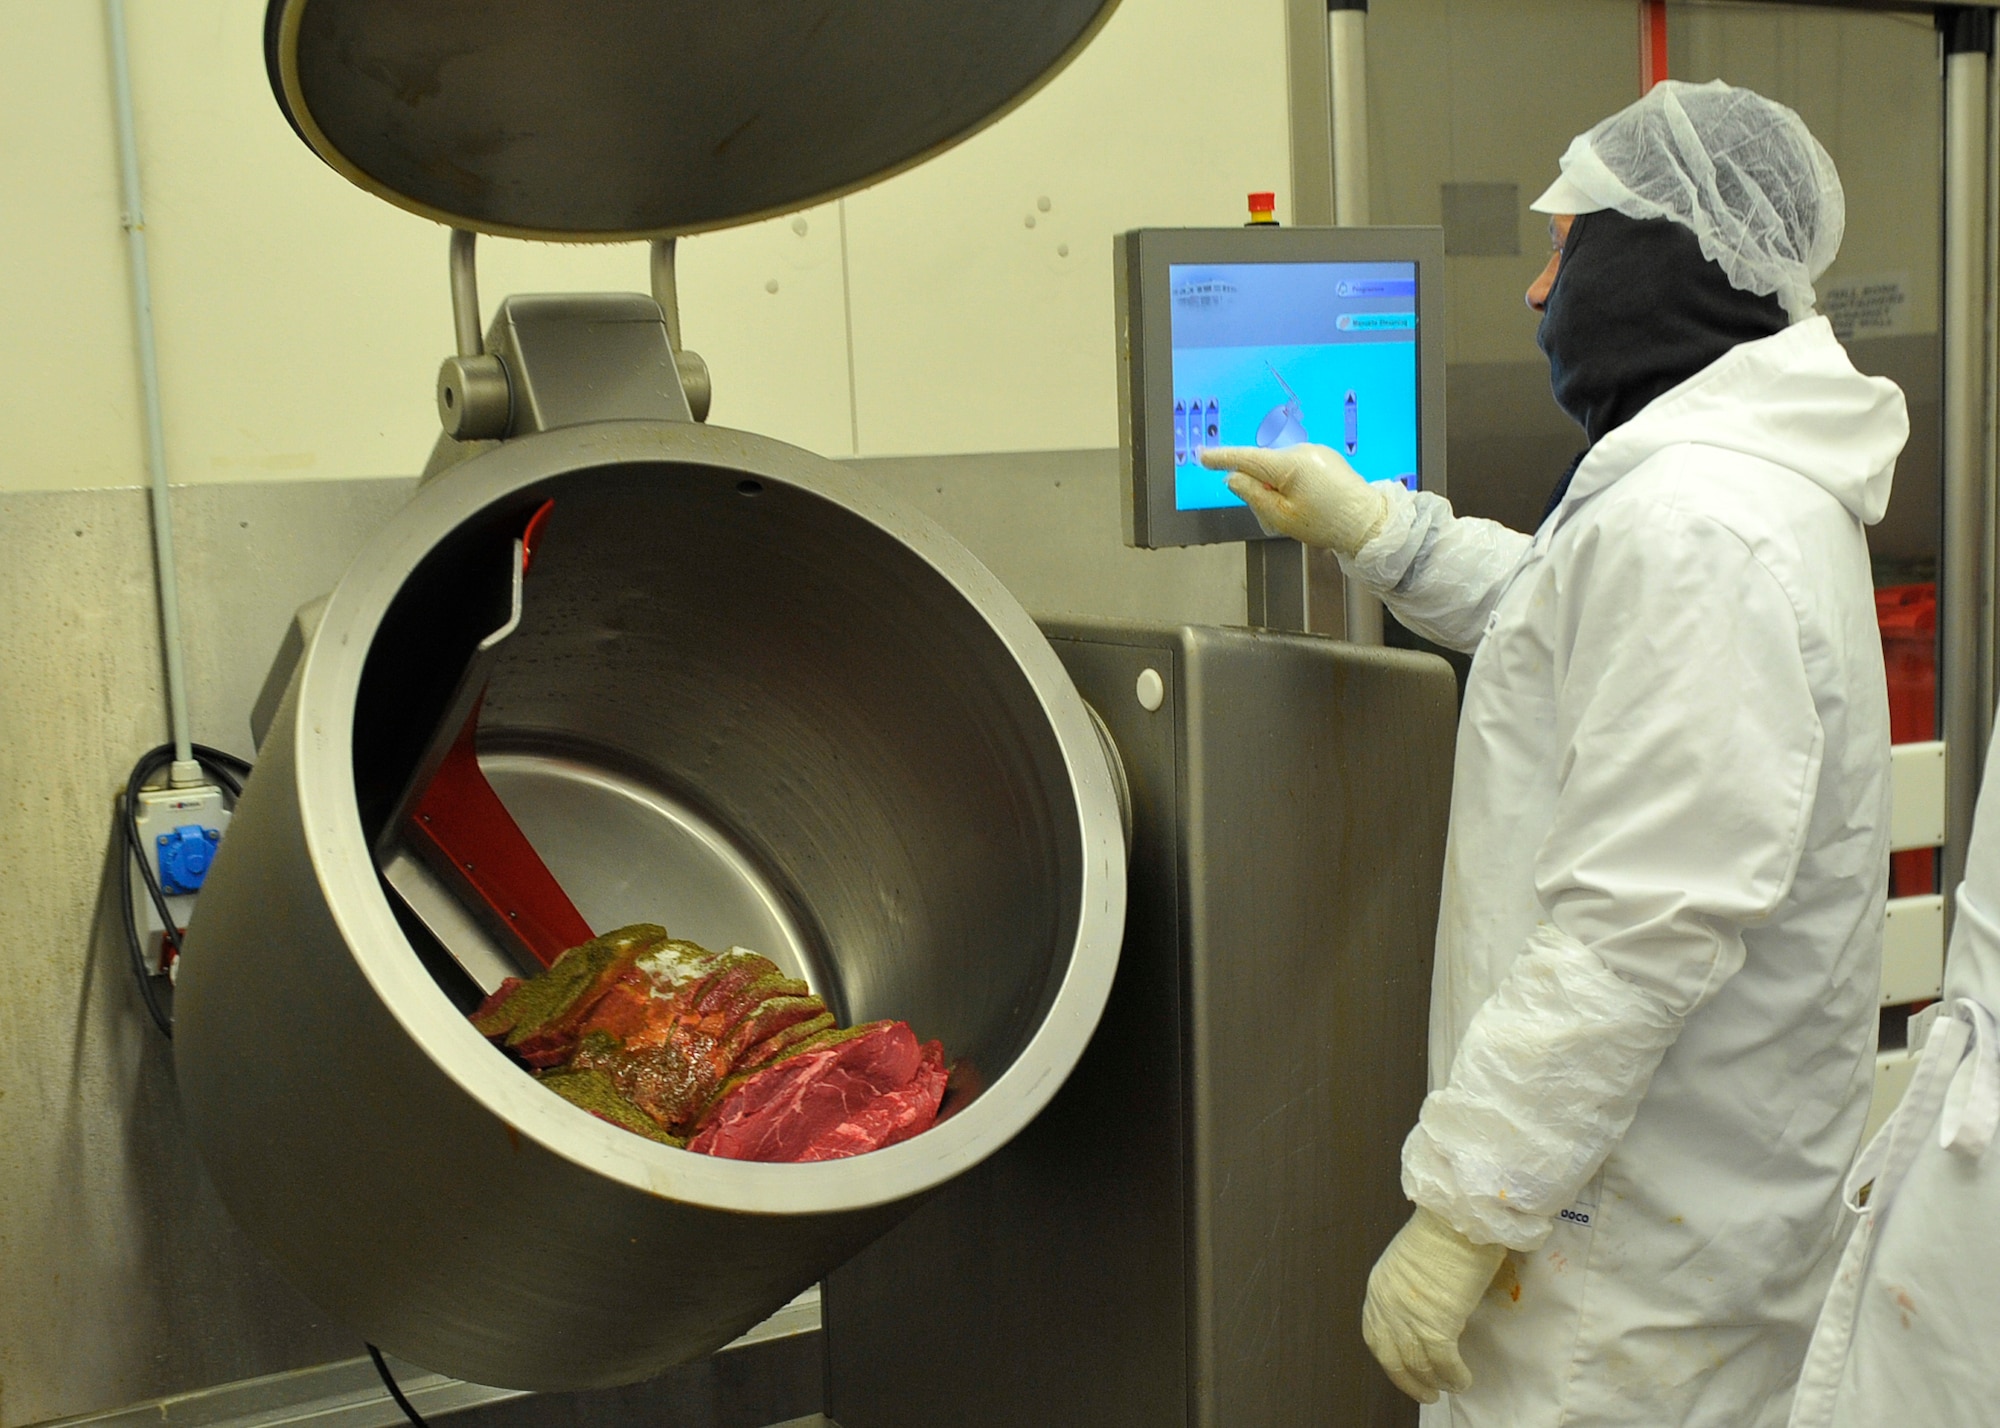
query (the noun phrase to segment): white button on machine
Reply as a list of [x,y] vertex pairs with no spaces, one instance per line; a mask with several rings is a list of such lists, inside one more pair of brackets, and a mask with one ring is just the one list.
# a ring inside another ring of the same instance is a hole
[[1160,708],[1164,700],[1165,691],[1164,680],[1157,670],[1149,667],[1143,670],[1137,678],[1135,692],[1139,703],[1147,712],[1155,712]]

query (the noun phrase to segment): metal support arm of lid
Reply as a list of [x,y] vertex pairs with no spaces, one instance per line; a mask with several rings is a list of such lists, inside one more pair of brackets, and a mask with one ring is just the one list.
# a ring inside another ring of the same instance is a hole
[[676,366],[694,418],[698,423],[707,421],[712,395],[711,377],[705,362],[699,355],[684,348],[679,314],[676,269],[676,238],[655,239],[650,243],[652,295],[661,308]]
[[476,233],[456,228],[450,238],[450,281],[457,354],[444,360],[438,375],[436,393],[440,422],[446,434],[458,442],[505,438],[511,424],[513,403],[508,371],[499,357],[485,352],[476,276]]
[[[530,374],[517,368],[522,356],[515,320],[518,299],[503,304],[496,322],[500,350],[486,350],[476,274],[476,233],[456,228],[450,239],[450,282],[457,352],[441,364],[436,389],[438,415],[446,438],[459,443],[498,440],[546,427],[569,402],[552,409]],[[616,407],[624,388],[616,380],[592,384],[599,397],[613,405],[594,414],[673,419],[676,415],[706,421],[713,385],[702,357],[681,347],[673,239],[651,244],[651,282],[675,376],[686,399],[686,412],[676,413],[678,394],[659,410],[650,400],[629,411]],[[614,295],[576,295],[563,322],[583,321],[582,333],[621,303]],[[605,330],[596,339],[584,338],[592,353],[571,345],[562,349],[561,365],[597,360],[621,361],[622,344],[605,340]],[[545,331],[551,318],[548,299],[534,299],[536,322]],[[633,391],[652,390],[643,380]],[[645,299],[636,296],[624,301],[643,304]]]

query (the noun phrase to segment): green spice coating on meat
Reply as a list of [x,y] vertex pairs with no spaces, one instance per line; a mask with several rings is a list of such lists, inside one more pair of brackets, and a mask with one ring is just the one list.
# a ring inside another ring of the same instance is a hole
[[566,1068],[538,1075],[541,1084],[578,1107],[608,1122],[657,1142],[678,1148],[684,1146],[685,1139],[666,1132],[622,1095],[607,1072],[598,1069],[575,1070]]
[[506,1036],[509,1045],[519,1043],[548,1023],[559,1018],[589,992],[601,985],[607,973],[622,963],[629,965],[653,945],[667,940],[666,929],[649,923],[623,928],[566,951],[542,974],[514,986],[504,998],[494,997],[473,1016],[475,1028],[490,1038]]
[[686,1044],[675,1040],[631,1052],[610,1032],[590,1032],[567,1065],[569,1069],[603,1075],[623,1099],[661,1130],[671,1134],[703,1104],[717,1077],[704,1054],[709,1043],[698,1044],[692,1057]]

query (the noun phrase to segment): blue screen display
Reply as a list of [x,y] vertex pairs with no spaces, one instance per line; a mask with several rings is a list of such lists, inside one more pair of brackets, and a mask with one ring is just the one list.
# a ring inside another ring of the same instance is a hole
[[1199,465],[1203,448],[1222,446],[1286,447],[1308,441],[1331,447],[1369,480],[1398,480],[1415,489],[1418,481],[1417,265],[1413,263],[1271,263],[1170,265],[1174,400],[1172,406],[1176,507],[1182,511],[1242,506],[1225,486],[1225,474]]

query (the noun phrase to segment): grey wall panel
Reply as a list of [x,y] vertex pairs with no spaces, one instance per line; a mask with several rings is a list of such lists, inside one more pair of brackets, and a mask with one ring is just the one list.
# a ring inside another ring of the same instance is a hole
[[1936,333],[1917,333],[1900,336],[1858,339],[1848,343],[1850,355],[1860,371],[1893,379],[1903,390],[1909,407],[1911,437],[1899,462],[1890,504],[1883,521],[1870,531],[1870,549],[1879,562],[1893,562],[1912,574],[1937,558],[1940,537],[1941,397],[1942,351]]
[[1462,181],[1443,184],[1440,202],[1448,256],[1517,257],[1522,253],[1521,237],[1523,196],[1518,183]]
[[[7,1427],[352,1354],[355,1341],[287,1289],[237,1235],[184,1142],[166,1047],[137,1007],[107,873],[114,797],[136,755],[166,737],[146,495],[136,489],[20,494],[0,499],[0,731],[0,856],[9,872],[0,894],[8,950],[0,994],[0,1420]],[[369,524],[362,497],[312,485],[287,488],[280,530],[253,488],[225,487],[181,494],[181,545],[192,571],[203,570],[236,540],[262,535],[266,570],[187,579],[183,597],[196,674],[197,737],[247,751],[246,695],[231,712],[223,704],[260,669],[294,591],[334,577]]]
[[1585,443],[1581,429],[1554,404],[1546,360],[1454,364],[1447,377],[1449,474],[1448,489],[1456,512],[1496,520],[1517,530],[1532,531],[1538,523],[1556,481]]
[[[1583,443],[1549,398],[1547,366],[1535,347],[1536,317],[1522,306],[1523,291],[1548,258],[1547,219],[1524,208],[1557,173],[1557,160],[1575,134],[1638,97],[1637,27],[1622,0],[1400,0],[1369,11],[1372,217],[1378,223],[1438,223],[1451,185],[1511,182],[1520,187],[1520,256],[1450,256],[1450,494],[1457,510],[1532,529],[1557,476]],[[1862,336],[1850,349],[1859,368],[1896,379],[1910,398],[1912,432],[1888,515],[1870,536],[1877,557],[1903,564],[1934,558],[1938,535],[1937,312],[1941,95],[1929,16],[1710,0],[1670,5],[1670,57],[1675,78],[1746,84],[1799,110],[1832,154],[1846,187],[1847,225],[1840,258],[1819,286],[1889,279],[1908,293],[1896,335]],[[1301,49],[1293,69],[1320,87],[1294,104],[1294,145],[1324,145],[1311,131],[1314,104],[1324,105],[1324,63]],[[1295,0],[1288,11],[1296,42],[1325,18],[1309,0]]]
[[247,717],[288,620],[300,604],[330,591],[363,541],[408,499],[415,487],[414,478],[189,486],[175,491],[183,615],[191,709],[197,738],[247,757],[252,753]]

